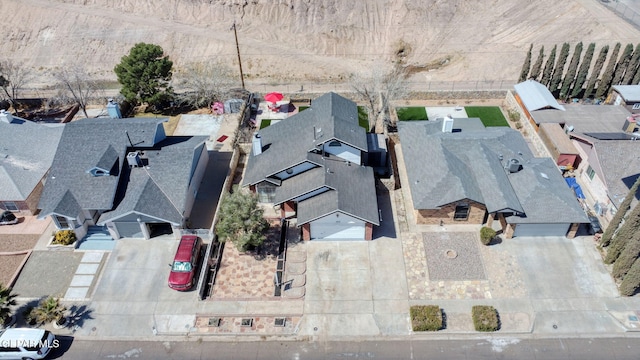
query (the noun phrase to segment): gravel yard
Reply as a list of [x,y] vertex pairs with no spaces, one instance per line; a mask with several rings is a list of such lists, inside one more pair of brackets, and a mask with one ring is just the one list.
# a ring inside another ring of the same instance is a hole
[[440,280],[482,280],[486,279],[482,258],[478,247],[479,241],[472,233],[452,232],[440,232],[436,233],[423,233],[423,238],[429,276],[429,279],[433,281]]
[[15,252],[32,250],[39,238],[39,235],[31,234],[2,234],[0,237],[0,284],[7,285],[9,284],[12,278],[27,255],[25,254],[7,254]]

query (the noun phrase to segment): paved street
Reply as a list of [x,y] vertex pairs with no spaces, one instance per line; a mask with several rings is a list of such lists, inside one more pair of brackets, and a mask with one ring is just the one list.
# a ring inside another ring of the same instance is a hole
[[144,342],[82,341],[76,340],[67,352],[72,338],[64,339],[61,350],[55,352],[51,358],[63,358],[67,360],[120,359],[223,359],[227,360],[238,359],[254,360],[259,359],[386,359],[450,359],[454,360],[475,359],[511,359],[528,360],[557,359],[596,360],[607,359],[616,360],[637,359],[640,352],[640,342],[638,338],[611,338],[523,339],[512,337],[479,336],[460,340],[417,338],[407,340],[340,342],[227,342],[208,341],[172,342],[167,341]]

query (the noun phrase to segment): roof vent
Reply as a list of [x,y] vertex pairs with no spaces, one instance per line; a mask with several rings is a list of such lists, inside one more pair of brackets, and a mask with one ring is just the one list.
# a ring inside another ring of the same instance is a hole
[[140,167],[143,165],[140,156],[139,152],[130,152],[128,153],[127,154],[127,162],[130,168],[136,167]]
[[636,128],[637,122],[636,118],[634,116],[630,116],[625,119],[625,122],[622,129],[625,132],[630,133],[634,132],[635,128]]
[[507,165],[507,168],[510,173],[515,173],[519,171],[521,166],[520,161],[517,159],[514,158],[510,159]]

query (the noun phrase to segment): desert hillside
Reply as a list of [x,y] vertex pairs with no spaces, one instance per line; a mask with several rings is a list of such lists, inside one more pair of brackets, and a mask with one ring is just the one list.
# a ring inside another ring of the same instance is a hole
[[640,32],[611,13],[595,0],[364,0],[360,1],[348,0],[1,0],[0,7],[4,22],[1,28],[0,57],[11,58],[37,70],[41,83],[45,83],[48,69],[79,61],[88,66],[96,77],[114,80],[113,68],[136,42],[156,43],[163,47],[178,68],[194,61],[220,60],[237,66],[234,37],[230,27],[236,21],[245,74],[252,81],[335,80],[391,61],[400,53],[407,64],[419,66],[444,64],[431,71],[415,74],[416,78],[431,80],[492,80],[517,78],[529,44],[550,46],[564,42],[635,43],[640,37]]

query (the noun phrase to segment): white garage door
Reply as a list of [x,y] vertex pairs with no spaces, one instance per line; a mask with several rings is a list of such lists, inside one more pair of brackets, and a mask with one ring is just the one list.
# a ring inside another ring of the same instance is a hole
[[513,237],[536,236],[566,236],[570,226],[570,224],[517,224],[514,233]]
[[311,240],[315,239],[319,240],[323,239],[330,240],[363,240],[365,237],[365,224],[363,221],[356,219],[344,214],[337,216],[333,214],[312,222],[310,225],[310,230]]

